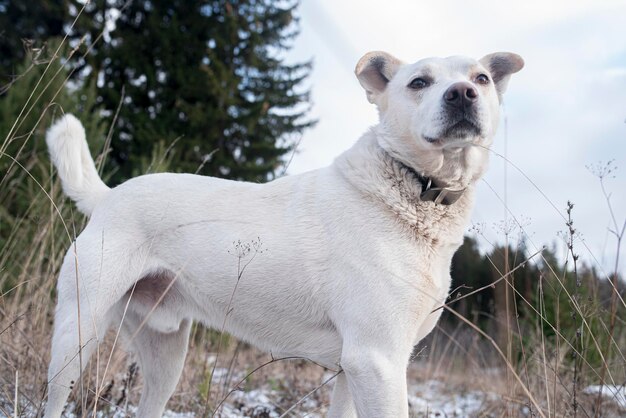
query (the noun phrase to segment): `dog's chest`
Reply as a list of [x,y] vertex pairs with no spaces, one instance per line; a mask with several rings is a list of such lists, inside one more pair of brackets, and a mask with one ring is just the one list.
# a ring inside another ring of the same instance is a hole
[[404,257],[405,265],[401,272],[405,280],[411,283],[410,287],[416,289],[415,296],[409,303],[411,310],[415,312],[415,317],[423,317],[425,311],[429,312],[444,303],[450,289],[451,281],[450,270],[452,257],[462,242],[467,216],[466,212],[468,196],[459,201],[459,207],[437,205],[431,202],[407,202],[395,212],[397,224],[402,231],[399,235],[409,244],[411,248]]
[[430,251],[446,251],[450,248],[456,249],[462,242],[464,229],[469,217],[473,198],[473,190],[469,189],[454,203],[450,205],[441,204],[430,201],[423,201],[419,198],[421,190],[418,186],[415,179],[390,175],[386,182],[387,186],[382,193],[378,195],[388,213],[392,214],[395,222],[404,227],[406,235]]
[[[406,240],[412,243],[416,254],[420,254],[417,264],[424,273],[431,272],[436,276],[442,276],[437,272],[444,272],[443,276],[449,279],[450,262],[454,253],[462,243],[468,215],[466,198],[461,198],[458,207],[439,205],[432,202],[416,202],[404,201],[392,208],[396,223],[401,231],[400,235]],[[442,287],[448,288],[449,283],[437,283]]]

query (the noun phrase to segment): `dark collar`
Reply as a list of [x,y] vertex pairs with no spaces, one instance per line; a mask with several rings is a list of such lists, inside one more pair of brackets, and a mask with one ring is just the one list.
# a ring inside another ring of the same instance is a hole
[[466,189],[455,190],[443,187],[438,187],[436,183],[432,179],[421,174],[409,166],[391,156],[392,159],[409,172],[419,181],[422,187],[422,191],[420,195],[420,200],[425,201],[431,201],[436,204],[451,205],[453,204],[462,196]]

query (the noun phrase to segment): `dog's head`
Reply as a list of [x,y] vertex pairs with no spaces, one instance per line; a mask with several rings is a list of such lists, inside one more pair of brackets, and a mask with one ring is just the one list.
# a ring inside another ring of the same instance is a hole
[[[517,54],[501,52],[488,55],[478,61],[467,57],[430,58],[421,60],[413,64],[405,64],[396,58],[384,52],[370,52],[357,63],[356,74],[360,83],[366,89],[368,101],[377,105],[380,115],[379,138],[380,145],[396,158],[425,174],[442,177],[445,182],[460,182],[467,165],[480,165],[479,156],[486,160],[484,149],[490,145],[499,121],[499,103],[508,83],[510,75],[520,70],[525,63]],[[471,151],[470,148],[482,148],[483,152]]]

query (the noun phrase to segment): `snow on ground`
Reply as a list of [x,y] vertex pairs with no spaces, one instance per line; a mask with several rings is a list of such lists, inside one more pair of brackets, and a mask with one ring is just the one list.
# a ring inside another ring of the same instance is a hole
[[419,417],[464,417],[477,416],[482,409],[485,401],[497,399],[496,395],[477,391],[470,391],[462,392],[451,390],[445,383],[435,380],[429,380],[409,386],[409,403],[411,412]]
[[[498,396],[494,393],[472,390],[461,390],[441,381],[431,379],[409,386],[409,401],[411,417],[420,418],[462,418],[479,416],[484,409],[486,402],[493,402],[498,400]],[[274,402],[282,397],[280,391],[267,387],[262,387],[251,390],[234,392],[226,401],[222,407],[218,416],[222,418],[279,418],[285,409],[280,407]],[[316,399],[309,398],[302,401],[297,413],[308,418],[320,418],[324,416],[327,406],[319,403]],[[626,388],[622,386],[615,386],[607,385],[602,388],[603,395],[612,400],[621,410],[626,411]],[[99,412],[96,418],[118,418],[135,417],[137,407],[130,405],[126,408],[119,408],[107,413]],[[163,418],[196,418],[196,414],[192,412],[175,412],[167,409]],[[0,397],[1,411],[5,411],[9,416],[0,412],[0,418],[12,418],[12,402],[7,402]],[[25,407],[19,416],[27,418],[35,416],[35,411],[31,408]],[[598,384],[584,389],[584,393],[592,395],[596,394],[601,390]],[[68,418],[77,418],[74,413],[75,405],[69,405],[64,416]],[[225,371],[218,368],[215,372],[214,379],[225,375]],[[330,375],[322,377],[322,381],[327,380]],[[520,410],[521,415],[528,411]]]
[[[419,384],[411,385],[409,389],[409,403],[412,417],[424,418],[455,417],[470,417],[478,415],[485,400],[493,399],[496,395],[473,391],[462,393],[451,389],[448,385],[436,380],[428,380]],[[223,418],[278,418],[284,412],[284,408],[279,408],[273,400],[280,399],[281,395],[279,391],[266,387],[245,391],[237,391],[231,394],[221,408],[218,417]],[[327,409],[327,405],[323,405],[313,398],[309,398],[302,401],[297,413],[308,418],[323,418]],[[97,418],[125,418],[134,417],[136,413],[136,407],[129,404],[126,408],[120,407],[106,413],[102,411],[97,412]],[[196,414],[192,412],[175,412],[167,409],[164,414],[164,418],[196,418]],[[77,418],[74,404],[69,404],[65,411],[64,418]],[[22,410],[20,416],[26,418],[34,417],[36,412],[27,408]],[[12,403],[2,402],[4,410],[12,415]],[[215,369],[214,379],[223,374],[221,369]],[[0,412],[0,418],[13,418],[7,416]],[[329,376],[324,375],[322,382],[327,380]]]
[[620,409],[626,411],[626,386],[604,385],[592,385],[585,388],[583,392],[588,394],[597,395],[602,389],[602,395],[607,398],[611,399]]
[[271,401],[273,393],[268,393],[262,390],[255,390],[245,392],[237,392],[230,397],[228,403],[221,409],[221,418],[256,417],[264,417],[273,418],[281,416],[276,407]]
[[[412,417],[426,417],[430,418],[445,417],[468,417],[477,416],[485,400],[496,396],[474,391],[470,391],[463,393],[456,392],[442,382],[435,380],[429,380],[409,387],[409,403]],[[237,391],[231,394],[221,408],[218,417],[223,418],[279,418],[285,409],[280,407],[274,401],[281,398],[281,392],[267,387],[263,387],[247,391]],[[302,401],[296,414],[310,418],[321,418],[325,415],[328,405],[320,404],[316,399],[308,398]],[[134,417],[136,413],[136,407],[129,404],[126,408],[120,407],[106,413],[102,411],[98,412],[97,418],[121,418]],[[175,412],[167,409],[164,414],[164,418],[194,418],[198,416],[192,412]],[[66,409],[64,416],[68,418],[77,418],[74,404],[70,404]],[[22,417],[29,418],[35,415],[35,411],[26,410],[22,410]],[[214,374],[214,379],[226,374],[225,370],[217,368]],[[8,408],[2,408],[11,415],[12,411],[7,402],[1,402]],[[323,375],[322,381],[326,381],[332,374]],[[0,418],[12,418],[5,415],[0,412]]]

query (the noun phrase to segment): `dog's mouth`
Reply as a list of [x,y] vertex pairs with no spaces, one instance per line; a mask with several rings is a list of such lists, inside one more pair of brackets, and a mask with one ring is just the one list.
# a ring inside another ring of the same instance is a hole
[[423,138],[429,143],[436,145],[444,145],[450,142],[463,142],[468,139],[482,135],[482,130],[478,124],[468,117],[464,116],[459,120],[448,125],[438,137],[432,137],[424,136]]

